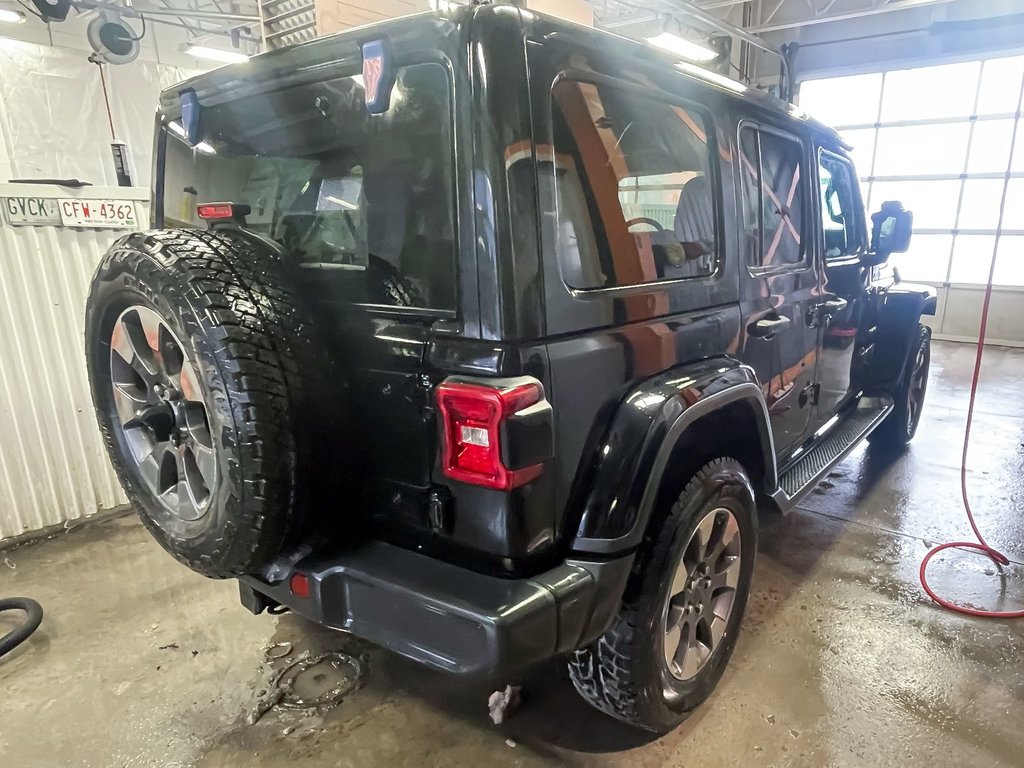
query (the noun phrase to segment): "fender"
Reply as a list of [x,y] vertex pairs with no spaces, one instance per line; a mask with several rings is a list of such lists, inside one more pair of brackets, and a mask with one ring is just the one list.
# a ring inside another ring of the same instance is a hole
[[865,387],[865,393],[871,395],[887,394],[893,390],[902,377],[912,344],[916,338],[917,326],[922,315],[935,315],[937,303],[936,290],[931,286],[907,283],[891,285],[878,296],[876,345]]
[[581,479],[580,487],[586,489],[579,526],[571,547],[576,551],[610,555],[633,548],[640,543],[652,511],[661,481],[674,447],[690,425],[719,408],[740,401],[749,401],[758,427],[758,438],[766,472],[764,487],[755,490],[775,489],[777,482],[777,466],[767,408],[753,369],[731,358],[718,357],[674,368],[644,382],[631,391],[619,405],[597,449],[591,468]]

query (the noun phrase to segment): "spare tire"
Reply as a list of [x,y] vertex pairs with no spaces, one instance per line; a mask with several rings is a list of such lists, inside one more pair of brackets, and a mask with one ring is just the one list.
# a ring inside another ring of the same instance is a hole
[[327,391],[329,366],[312,322],[300,304],[291,274],[273,244],[236,229],[214,231],[164,230],[127,235],[113,245],[96,270],[87,304],[86,351],[93,399],[101,431],[122,485],[149,530],[172,556],[199,573],[218,579],[257,572],[303,538],[310,511],[331,473],[320,471],[331,444],[336,402]]

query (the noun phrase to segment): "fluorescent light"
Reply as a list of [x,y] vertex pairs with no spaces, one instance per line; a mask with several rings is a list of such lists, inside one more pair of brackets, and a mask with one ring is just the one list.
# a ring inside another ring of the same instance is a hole
[[185,129],[181,124],[176,121],[169,121],[168,126],[173,132],[179,136],[184,137],[186,133]]
[[648,43],[694,62],[709,62],[719,57],[718,52],[699,44],[682,38],[672,33],[664,32],[655,37],[647,38]]
[[249,56],[239,51],[234,51],[218,48],[214,48],[206,46],[189,44],[184,48],[184,53],[198,58],[230,63],[242,62],[248,60]]
[[204,141],[200,141],[193,147],[198,151],[205,154],[216,154],[216,151],[214,147],[208,143]]
[[25,22],[25,14],[19,11],[4,9],[0,9],[0,23],[19,24]]
[[687,62],[676,62],[676,68],[686,73],[705,80],[738,93],[744,92],[748,89],[746,85],[723,75],[717,72],[712,71]]

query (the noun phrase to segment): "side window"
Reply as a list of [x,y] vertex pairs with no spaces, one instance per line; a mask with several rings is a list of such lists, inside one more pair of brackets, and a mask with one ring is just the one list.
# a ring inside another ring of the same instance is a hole
[[553,89],[554,155],[551,166],[556,177],[558,237],[555,249],[564,281],[575,289],[593,289],[636,285],[666,280],[710,276],[717,270],[718,260],[715,190],[709,168],[708,127],[698,110],[608,86],[561,80]]
[[823,236],[826,260],[859,254],[864,245],[864,230],[861,224],[862,213],[855,190],[854,174],[850,162],[836,155],[821,150],[819,154],[819,180]]
[[744,126],[740,133],[744,243],[748,266],[755,270],[804,264],[806,251],[805,222],[808,201],[805,192],[807,183],[802,145],[797,140],[751,126]]

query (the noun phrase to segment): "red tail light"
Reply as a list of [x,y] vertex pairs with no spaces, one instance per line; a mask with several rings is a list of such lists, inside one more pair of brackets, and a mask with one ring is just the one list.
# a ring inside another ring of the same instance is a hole
[[251,213],[251,208],[249,205],[229,202],[221,202],[217,203],[211,203],[201,204],[197,206],[197,213],[199,218],[205,220],[240,219]]
[[503,389],[477,384],[458,382],[445,382],[438,387],[436,393],[442,424],[442,471],[446,476],[458,481],[494,489],[507,490],[526,484],[540,475],[543,470],[543,463],[534,463],[524,467],[510,468],[503,457],[503,427],[514,415],[539,404],[548,409],[540,383],[526,383]]
[[205,220],[216,219],[225,219],[234,218],[233,207],[230,203],[201,204],[197,208],[198,217]]

